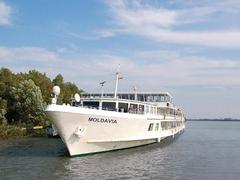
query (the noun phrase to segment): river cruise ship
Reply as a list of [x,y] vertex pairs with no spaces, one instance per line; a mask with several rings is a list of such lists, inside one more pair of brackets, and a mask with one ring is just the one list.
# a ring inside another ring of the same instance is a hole
[[57,105],[56,101],[60,91],[59,87],[55,86],[53,91],[55,96],[52,100],[52,104],[48,105],[46,111],[57,130],[62,140],[68,149],[70,156],[86,155],[86,154],[109,151],[145,145],[158,142],[167,137],[174,137],[177,133],[181,133],[185,127],[185,119],[182,110],[174,105],[172,97],[168,92],[147,92],[141,93],[133,92],[117,93],[117,82],[115,92],[116,93],[86,93],[79,95],[75,93],[75,99],[69,104]]

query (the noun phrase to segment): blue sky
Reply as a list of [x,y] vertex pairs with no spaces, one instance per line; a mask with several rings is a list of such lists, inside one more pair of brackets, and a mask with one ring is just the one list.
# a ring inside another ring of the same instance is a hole
[[225,117],[240,118],[240,22],[238,18],[240,14],[240,0],[234,0],[150,0],[146,1],[136,0],[95,0],[83,1],[73,0],[69,1],[57,0],[26,1],[8,0],[0,0],[0,66],[9,68],[16,72],[25,72],[31,69],[35,69],[48,74],[52,79],[60,72],[67,81],[75,82],[78,86],[86,91],[100,91],[99,81],[107,80],[105,91],[113,91],[114,85],[114,72],[121,63],[121,72],[124,77],[120,82],[119,87],[120,91],[131,91],[135,85],[139,91],[169,91],[175,99],[177,105],[183,106],[187,117],[194,118],[221,118]]

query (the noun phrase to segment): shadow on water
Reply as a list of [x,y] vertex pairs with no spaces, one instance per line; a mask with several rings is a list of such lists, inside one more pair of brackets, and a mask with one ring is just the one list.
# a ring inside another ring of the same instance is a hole
[[55,156],[62,157],[69,156],[67,149],[61,140],[61,139],[38,138],[37,138],[22,138],[18,139],[14,139],[2,140],[0,142],[1,147],[0,148],[0,156],[19,157],[57,157]]
[[214,122],[189,122],[186,123],[187,127],[185,132],[178,136],[168,138],[158,143],[140,147],[97,154],[80,157],[72,158],[68,155],[67,149],[60,139],[36,138],[27,138],[11,140],[0,140],[0,179],[95,179],[161,179],[166,180],[170,179],[181,180],[210,180],[214,179],[223,180],[227,179],[231,180],[239,179],[240,165],[239,161],[240,157],[240,123]]
[[154,163],[161,163],[164,161],[166,153],[171,146],[177,144],[179,136],[171,137],[165,139],[161,142],[139,147],[96,154],[80,157],[70,158],[67,149],[61,140],[62,139],[36,138],[28,138],[5,140],[0,140],[0,162],[5,162],[0,165],[0,177],[12,179],[23,177],[22,180],[26,177],[33,177],[36,179],[56,178],[57,179],[74,179],[73,177],[85,179],[94,179],[95,175],[97,174],[105,179],[111,179],[114,177],[131,178],[136,176],[140,177],[144,176],[148,177],[149,172],[153,166],[156,167],[162,167],[161,165]]
[[[70,156],[66,147],[60,139],[38,138],[21,138],[19,139],[15,139],[1,140],[0,143],[1,147],[0,148],[0,156],[19,157],[70,157]],[[163,148],[174,142],[180,136],[178,135],[174,137],[175,138],[170,137],[163,140],[159,143],[156,143],[139,147],[135,147],[127,149],[100,153],[102,154],[106,154],[106,155],[118,152],[123,152],[120,154],[130,154],[135,152],[137,153],[141,151],[143,154],[145,150],[146,152],[153,151],[157,148]],[[88,155],[86,156],[91,156],[98,155],[98,152],[97,154]]]
[[126,179],[136,177],[140,178],[144,177],[148,177],[149,173],[153,167],[164,168],[166,165],[165,160],[170,157],[169,152],[169,148],[177,144],[181,136],[176,135],[174,138],[170,137],[163,140],[159,143],[156,143],[139,147],[132,148],[121,150],[112,151],[103,153],[99,153],[85,156],[70,158],[64,158],[64,171],[56,171],[60,177],[66,177],[67,180],[70,177],[83,177],[86,179],[94,179],[96,172],[103,179]]

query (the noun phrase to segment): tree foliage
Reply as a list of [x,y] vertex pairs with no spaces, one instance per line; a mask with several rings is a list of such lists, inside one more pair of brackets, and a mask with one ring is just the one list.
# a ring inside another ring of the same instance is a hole
[[0,124],[8,122],[7,121],[7,120],[5,116],[5,115],[7,112],[6,108],[7,110],[7,104],[6,100],[5,100],[0,97]]
[[15,111],[13,106],[12,105],[12,98],[10,94],[10,92],[11,88],[16,86],[23,78],[20,76],[16,75],[9,70],[10,69],[5,68],[1,68],[0,71],[0,96],[3,102],[4,100],[6,108],[4,111],[3,109],[5,118],[8,120],[9,123],[12,119],[14,119],[15,114],[14,113]]
[[12,87],[10,93],[12,97],[13,101],[13,106],[15,109],[16,116],[15,121],[26,124],[31,125],[36,125],[43,124],[43,123],[45,116],[44,110],[45,108],[45,104],[43,100],[41,91],[39,87],[35,85],[35,84],[31,79],[29,80],[25,80],[20,82],[16,87]]
[[62,75],[60,74],[58,74],[53,80],[53,84],[55,85],[62,86],[64,84],[64,80]]
[[12,86],[17,86],[15,85],[23,79],[21,77],[14,74],[8,69],[6,68],[1,68],[0,71],[0,97],[5,98],[3,99],[7,99],[9,97],[9,93],[10,89]]
[[50,103],[50,97],[51,93],[52,85],[51,79],[47,77],[45,73],[44,74],[39,72],[35,70],[31,70],[27,73],[21,74],[22,77],[27,80],[31,79],[35,84],[35,85],[39,87],[42,93],[43,98],[46,103]]
[[66,103],[70,103],[72,96],[76,93],[80,93],[81,91],[74,83],[68,82],[64,82],[63,76],[60,74],[58,74],[53,80],[53,85],[58,85],[60,87],[61,91],[60,96],[58,98],[58,104]]
[[54,85],[60,86],[61,90],[60,95],[58,99],[58,103],[69,103],[72,96],[76,93],[80,93],[82,91],[73,83],[69,82],[65,82],[63,77],[60,73],[52,80],[43,73],[36,70],[31,70],[27,73],[19,73],[15,74],[10,70],[6,68],[1,68],[0,71],[0,123],[7,121],[10,124],[32,125],[36,125],[43,124],[46,118],[44,110],[46,104],[50,103],[51,90]]

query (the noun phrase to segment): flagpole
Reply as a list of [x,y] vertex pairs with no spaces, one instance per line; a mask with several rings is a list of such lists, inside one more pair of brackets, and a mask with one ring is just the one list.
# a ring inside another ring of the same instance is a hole
[[120,66],[119,64],[118,69],[116,73],[116,82],[115,89],[114,98],[117,99],[117,91],[118,87],[119,75]]

